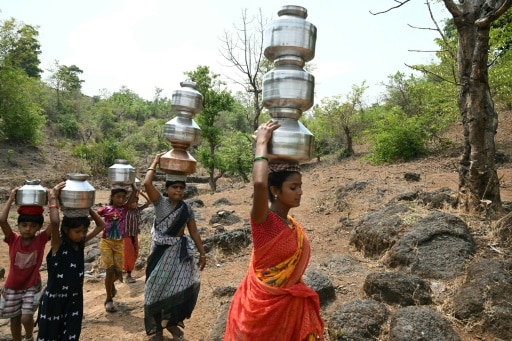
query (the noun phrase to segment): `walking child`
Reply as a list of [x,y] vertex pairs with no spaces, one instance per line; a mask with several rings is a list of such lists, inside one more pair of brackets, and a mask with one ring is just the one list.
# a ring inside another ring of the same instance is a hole
[[114,282],[118,280],[123,283],[122,271],[123,267],[123,238],[125,226],[126,216],[130,206],[135,199],[136,187],[132,184],[132,192],[127,202],[128,191],[123,187],[112,188],[111,192],[109,205],[103,206],[97,209],[97,213],[104,218],[106,225],[99,244],[101,253],[101,257],[106,270],[105,282],[106,298],[104,304],[106,312],[116,312],[117,310],[113,303],[113,299],[117,292]]
[[[0,307],[0,318],[10,318],[10,327],[13,341],[22,341],[22,326],[25,332],[23,341],[33,341],[34,314],[37,308],[42,284],[39,270],[42,263],[45,246],[49,239],[53,227],[51,222],[44,231],[39,232],[44,224],[43,206],[19,206],[18,211],[18,229],[19,233],[12,230],[8,222],[8,217],[11,206],[15,200],[16,194],[20,187],[16,187],[12,191],[0,214],[0,225],[4,235],[4,241],[8,244],[10,262],[9,271],[2,292],[3,303]],[[48,202],[50,209],[56,205],[56,198],[50,196]],[[49,189],[46,194],[49,196]]]
[[[92,209],[66,209],[59,229],[60,218],[58,205],[52,205],[50,209],[50,219],[52,228],[51,237],[51,248],[46,257],[48,273],[48,281],[39,305],[37,324],[39,328],[37,337],[37,341],[65,340],[79,340],[81,332],[83,313],[84,252],[85,243],[91,239],[104,229],[105,223],[99,215]],[[66,182],[61,182],[51,190],[49,196],[52,200],[59,197],[61,189],[65,187]],[[96,226],[92,232],[88,233],[91,219],[95,222]]]
[[[123,239],[123,246],[124,252],[123,263],[123,267],[127,274],[126,279],[126,283],[134,283],[135,281],[131,274],[134,268],[139,255],[139,241],[138,236],[141,231],[142,217],[141,215],[143,210],[149,206],[149,199],[146,194],[137,189],[137,193],[126,215],[125,233]],[[139,204],[139,195],[142,195],[146,201],[144,204]]]

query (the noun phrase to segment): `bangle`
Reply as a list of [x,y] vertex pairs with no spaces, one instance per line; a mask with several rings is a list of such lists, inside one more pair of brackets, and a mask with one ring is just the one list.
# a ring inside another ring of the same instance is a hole
[[256,156],[258,157],[254,157],[253,162],[254,162],[262,160],[266,160],[268,163],[268,158],[264,156]]
[[58,208],[58,206],[54,204],[55,205],[49,205],[50,210],[51,209],[54,208]]
[[147,167],[147,171],[155,171],[157,170],[153,167],[149,167],[148,169]]
[[200,255],[199,258],[205,259],[206,257],[206,255]]

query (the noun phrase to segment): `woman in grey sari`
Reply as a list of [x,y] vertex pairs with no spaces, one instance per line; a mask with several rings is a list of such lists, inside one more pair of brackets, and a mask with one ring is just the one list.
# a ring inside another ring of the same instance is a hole
[[[183,320],[190,317],[196,304],[200,286],[199,270],[203,270],[206,263],[205,251],[195,221],[194,214],[190,205],[182,200],[186,184],[186,176],[168,174],[165,185],[167,197],[163,196],[153,184],[153,179],[156,168],[159,164],[162,154],[157,155],[148,169],[143,183],[148,197],[154,205],[155,211],[155,217],[153,226],[151,230],[152,238],[152,243],[146,271],[146,278],[144,298],[144,315],[145,327],[147,335],[156,334],[152,339],[158,341],[163,340],[163,328],[167,329],[173,336],[175,340],[183,339]],[[194,261],[194,244],[199,252],[199,262]],[[184,235],[186,226],[190,235]]]

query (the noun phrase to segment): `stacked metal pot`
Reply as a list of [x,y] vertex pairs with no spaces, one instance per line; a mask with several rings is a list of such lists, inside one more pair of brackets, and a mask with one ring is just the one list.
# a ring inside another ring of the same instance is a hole
[[296,163],[311,159],[313,154],[314,136],[299,120],[303,112],[311,108],[314,102],[314,76],[303,69],[306,62],[311,61],[314,57],[317,31],[316,27],[307,21],[307,11],[304,7],[290,5],[284,7],[278,12],[279,18],[271,23],[264,32],[264,54],[267,59],[274,62],[275,69],[265,74],[263,80],[263,105],[268,109],[272,119],[280,122],[281,126],[273,132],[273,137],[268,149],[269,157],[275,162],[289,162]]
[[168,174],[168,178],[174,175],[179,176],[185,176],[195,172],[197,162],[190,154],[187,149],[200,143],[200,129],[193,119],[203,108],[203,97],[197,89],[197,83],[190,81],[185,81],[180,83],[181,89],[173,91],[171,99],[171,105],[177,116],[165,123],[164,134],[164,138],[171,143],[172,149],[160,157],[160,169]]

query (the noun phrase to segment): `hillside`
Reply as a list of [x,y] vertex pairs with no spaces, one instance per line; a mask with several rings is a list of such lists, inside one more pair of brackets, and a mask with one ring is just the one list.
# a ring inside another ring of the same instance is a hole
[[[305,165],[303,178],[304,190],[301,206],[291,211],[305,227],[312,244],[312,255],[311,264],[318,264],[335,254],[349,255],[362,264],[369,270],[382,270],[383,265],[377,261],[366,259],[347,241],[351,228],[342,221],[357,221],[363,214],[380,208],[391,199],[404,192],[430,192],[446,186],[456,191],[458,184],[457,168],[462,137],[460,127],[453,127],[450,135],[456,147],[440,154],[405,163],[382,166],[374,166],[365,161],[362,153],[340,162],[335,162],[327,159],[318,163],[313,161]],[[85,284],[85,317],[81,340],[149,340],[144,333],[143,314],[144,268],[134,274],[139,279],[133,284],[119,284],[116,303],[120,311],[114,314],[106,313],[103,306],[104,292],[102,278],[88,278]],[[5,196],[15,185],[22,185],[25,178],[41,178],[46,186],[50,186],[61,180],[66,173],[82,171],[80,163],[67,155],[64,147],[52,140],[39,149],[0,145],[0,203],[5,202]],[[226,255],[216,249],[209,253],[207,266],[202,273],[202,282],[199,300],[191,319],[186,321],[185,336],[188,341],[208,340],[208,336],[225,304],[230,300],[226,297],[218,298],[211,294],[219,286],[237,286],[245,272],[252,251],[249,247],[236,255]],[[242,226],[247,221],[250,208],[252,188],[250,184],[244,184],[221,178],[219,182],[219,190],[216,194],[203,193],[199,195],[206,207],[195,209],[199,229],[203,238],[214,234],[214,228],[208,221],[219,210],[228,210],[242,218],[242,222],[225,228],[232,229]],[[496,139],[498,151],[504,153],[506,161],[499,165],[502,201],[512,201],[512,141],[512,120],[509,112],[502,116]],[[365,278],[365,273],[354,272],[331,278],[336,288],[336,301],[321,312],[326,320],[331,310],[352,300],[366,297],[361,287]],[[447,212],[460,216],[469,226],[483,248],[488,244],[488,233],[494,222],[481,217],[469,216],[446,207]],[[469,327],[453,320],[453,326],[464,341],[475,340],[494,340],[490,336],[477,334]],[[367,186],[359,191],[354,191],[342,202],[336,200],[336,189],[354,182],[367,182]],[[96,203],[105,203],[108,199],[108,186],[103,179],[90,179],[97,190]],[[404,176],[406,172],[420,173],[420,180],[416,182],[405,181]],[[8,327],[0,319],[0,340],[8,340]],[[7,268],[6,246],[0,249],[0,265]],[[446,283],[447,295],[458,282],[454,280]],[[221,198],[227,199],[230,204],[223,206],[213,205]],[[477,253],[477,257],[493,251],[481,248]],[[147,228],[142,238],[147,243]],[[508,249],[502,257],[510,257]],[[417,211],[428,210],[423,207],[417,207]],[[146,169],[142,163],[137,169]],[[147,255],[147,244],[144,251]]]

